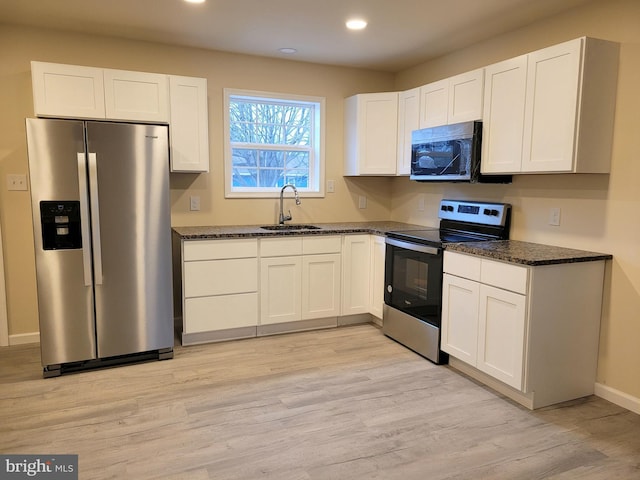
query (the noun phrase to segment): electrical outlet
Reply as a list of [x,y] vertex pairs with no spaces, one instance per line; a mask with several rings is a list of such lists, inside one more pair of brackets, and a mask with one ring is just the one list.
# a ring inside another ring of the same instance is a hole
[[8,190],[19,191],[27,191],[27,182],[26,175],[22,174],[7,174],[7,186]]
[[555,208],[551,208],[549,215],[549,224],[555,226],[559,226],[560,224],[561,209],[557,207],[553,207]]
[[360,195],[359,198],[359,202],[358,204],[360,209],[366,209],[367,205],[367,197],[363,195]]
[[198,196],[190,196],[190,210],[193,211],[199,211],[200,209],[200,197]]

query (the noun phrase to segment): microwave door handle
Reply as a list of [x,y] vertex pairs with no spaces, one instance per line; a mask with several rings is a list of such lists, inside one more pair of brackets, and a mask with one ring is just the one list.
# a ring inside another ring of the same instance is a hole
[[90,242],[91,238],[90,233],[89,201],[87,179],[86,159],[84,152],[77,152],[78,175],[78,179],[80,206],[81,239],[82,243],[83,270],[84,278],[84,286],[92,286],[91,269],[91,249]]
[[91,219],[92,233],[95,282],[96,285],[101,285],[103,280],[101,245],[100,227],[98,189],[97,170],[97,164],[96,153],[88,153],[89,163],[89,178],[91,205]]

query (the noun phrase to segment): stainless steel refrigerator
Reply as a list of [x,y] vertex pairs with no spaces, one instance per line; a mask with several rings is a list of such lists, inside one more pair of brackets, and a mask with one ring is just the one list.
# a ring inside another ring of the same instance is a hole
[[81,369],[139,360],[173,358],[173,320],[168,146],[168,126],[51,119],[27,119],[26,124],[34,233],[42,363],[45,377]]

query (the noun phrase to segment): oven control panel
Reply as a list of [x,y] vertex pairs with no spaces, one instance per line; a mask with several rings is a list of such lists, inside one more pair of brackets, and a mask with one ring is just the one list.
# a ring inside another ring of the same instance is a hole
[[439,217],[441,219],[451,220],[475,223],[486,225],[504,226],[511,206],[509,204],[486,202],[460,201],[456,200],[442,200],[440,204]]

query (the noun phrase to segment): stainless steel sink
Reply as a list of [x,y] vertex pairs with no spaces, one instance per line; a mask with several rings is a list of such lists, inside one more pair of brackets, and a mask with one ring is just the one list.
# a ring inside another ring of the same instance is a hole
[[280,224],[276,225],[269,225],[259,227],[262,229],[274,231],[286,231],[307,230],[311,230],[320,229],[320,227],[312,225],[298,224],[299,225],[293,224]]

